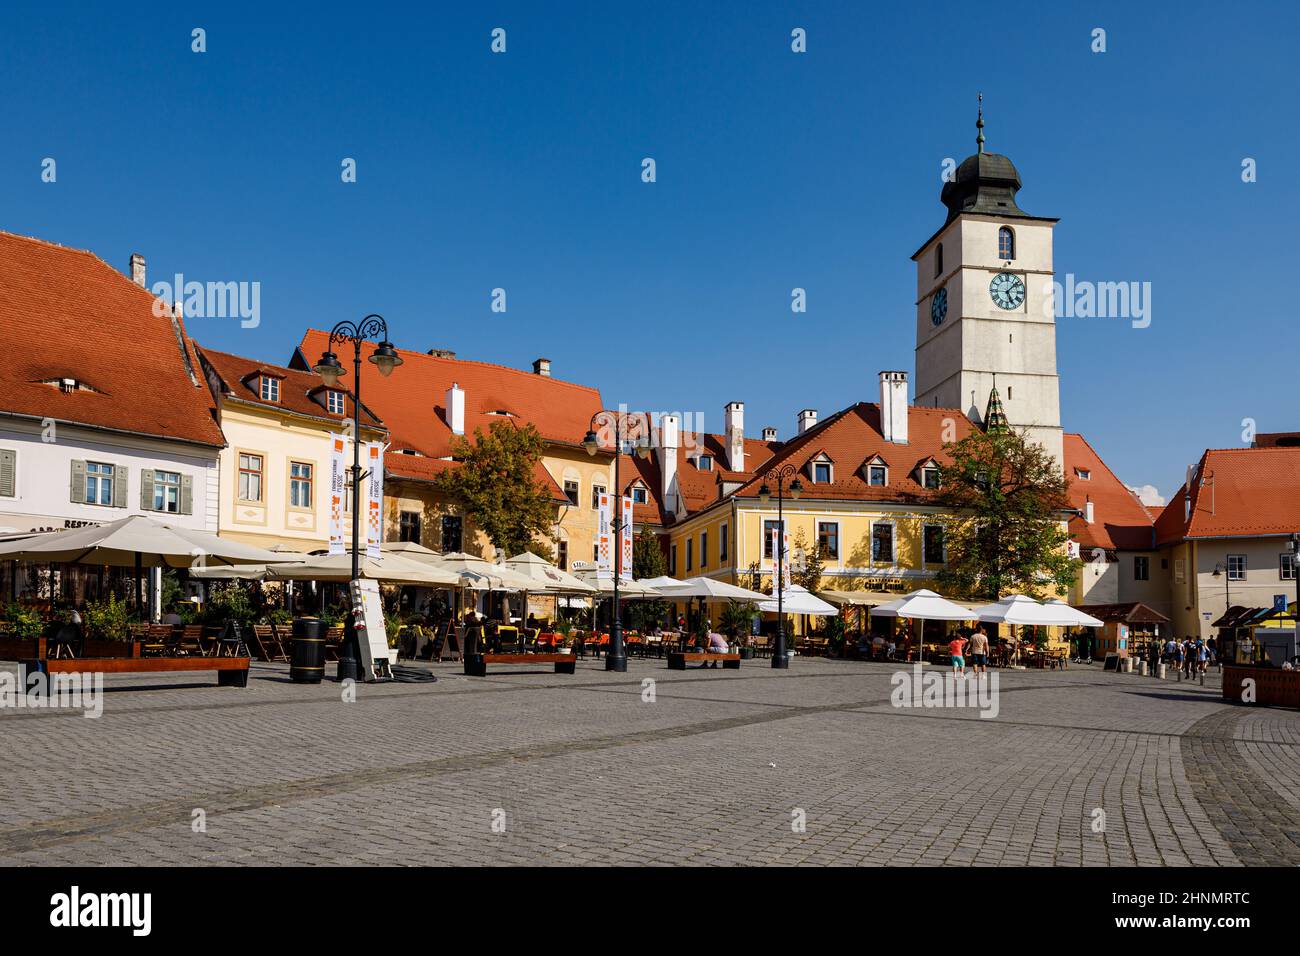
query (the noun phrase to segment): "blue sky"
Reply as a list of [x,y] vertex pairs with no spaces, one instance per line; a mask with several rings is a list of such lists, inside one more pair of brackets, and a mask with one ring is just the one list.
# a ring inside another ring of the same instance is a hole
[[[1152,325],[1143,330],[1117,319],[1061,319],[1058,336],[1064,426],[1084,433],[1123,480],[1172,493],[1203,448],[1240,446],[1245,417],[1263,431],[1299,428],[1292,218],[1299,207],[1296,43],[1300,18],[1293,4],[997,4],[738,3],[390,5],[374,2],[278,13],[267,4],[100,4],[10,4],[0,44],[7,80],[0,116],[0,228],[92,250],[121,269],[135,250],[147,256],[151,282],[178,272],[197,280],[261,282],[261,325],[251,330],[228,318],[192,321],[191,333],[213,347],[284,362],[304,329],[381,311],[399,347],[453,349],[461,356],[525,368],[545,354],[559,377],[600,387],[607,405],[702,412],[718,430],[725,402],[743,399],[750,434],[771,423],[787,438],[801,407],[830,411],[877,396],[877,370],[914,367],[914,251],[942,222],[940,163],[973,153],[976,90],[985,92],[987,149],[1011,156],[1022,174],[1021,207],[1056,218],[1056,272],[1098,281],[1151,281]],[[790,312],[791,288],[807,289],[808,312]],[[790,30],[807,30],[808,53],[791,53]],[[507,30],[507,53],[489,52],[492,28]],[[358,182],[340,182],[342,158],[356,158]],[[192,28],[207,30],[207,53],[190,52]],[[656,159],[657,183],[640,182],[642,158]],[[506,289],[508,312],[491,312],[491,289]],[[1105,54],[1090,52],[1092,28],[1107,30]],[[1258,182],[1241,182],[1244,157],[1258,161]],[[43,158],[57,160],[57,182],[40,182]]]

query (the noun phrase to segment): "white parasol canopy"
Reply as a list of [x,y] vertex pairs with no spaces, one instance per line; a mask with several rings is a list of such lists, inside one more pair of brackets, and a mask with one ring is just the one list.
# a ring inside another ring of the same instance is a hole
[[684,586],[685,582],[666,575],[661,575],[656,577],[641,579],[641,583],[657,589],[671,588]]
[[873,607],[870,612],[872,616],[897,617],[913,619],[963,621],[976,619],[976,612],[948,600],[928,589],[919,589],[902,598]]
[[155,567],[189,568],[222,565],[264,564],[281,560],[276,553],[208,533],[136,515],[123,518],[106,524],[44,534],[0,544],[0,559],[52,563],[80,563],[121,567]]
[[1043,603],[1044,608],[1049,608],[1060,614],[1064,618],[1074,618],[1066,626],[1102,627],[1105,623],[1097,618],[1069,605],[1058,599],[1051,599]]
[[658,590],[665,598],[672,599],[703,598],[707,600],[725,600],[757,603],[769,600],[769,596],[764,594],[706,577],[701,576],[688,579],[678,587],[665,587]]
[[457,575],[460,586],[474,590],[491,591],[528,591],[534,588],[534,582],[527,576],[502,565],[494,564],[481,557],[462,552],[452,552],[425,557],[425,561],[439,569]]
[[595,587],[560,569],[532,552],[525,552],[507,560],[504,565],[507,569],[523,575],[533,582],[530,591],[564,595],[569,594],[591,594],[597,592]]
[[[662,592],[655,588],[648,586],[644,581],[630,580],[620,580],[618,589],[620,599],[656,599],[660,597]],[[576,576],[582,581],[592,586],[597,590],[600,597],[612,597],[614,588],[613,578],[605,579],[598,578],[595,570],[583,570],[578,572]]]
[[[428,564],[413,561],[398,554],[387,554],[378,559],[362,556],[358,565],[361,578],[387,583],[441,587],[456,586],[460,579],[454,574]],[[265,570],[267,580],[307,580],[337,582],[351,581],[351,554],[344,553],[340,555],[313,556],[307,562],[270,564]]]
[[758,605],[760,611],[775,613],[782,612],[786,614],[802,614],[822,616],[838,616],[839,608],[819,598],[798,585],[791,585],[782,591],[782,602],[779,610],[775,596]]
[[993,603],[977,608],[973,613],[981,622],[1033,626],[1069,626],[1077,623],[1074,618],[1063,614],[1058,610],[1048,608],[1026,595],[1008,595]]

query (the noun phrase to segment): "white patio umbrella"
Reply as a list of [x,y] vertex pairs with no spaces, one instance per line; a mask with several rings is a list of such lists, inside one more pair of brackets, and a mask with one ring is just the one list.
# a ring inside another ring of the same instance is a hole
[[276,553],[205,532],[187,528],[143,516],[130,516],[107,524],[66,531],[58,531],[0,544],[0,558],[43,563],[79,563],[120,567],[157,567],[190,568],[194,566],[264,564],[280,560]]
[[525,552],[507,560],[504,565],[507,569],[525,576],[532,582],[531,592],[543,592],[560,595],[585,595],[595,593],[596,587],[555,566],[532,552]]
[[494,564],[481,557],[462,552],[451,552],[422,557],[424,561],[440,569],[457,575],[461,586],[475,590],[494,591],[528,591],[534,585],[528,577],[505,566]]
[[931,620],[964,621],[976,619],[976,612],[948,600],[928,589],[919,589],[899,599],[871,608],[870,616],[896,617],[917,620]]
[[1104,626],[1104,622],[1097,618],[1058,599],[1051,599],[1043,603],[1045,607],[1052,608],[1063,617],[1070,617],[1074,618],[1065,626],[1100,627]]
[[685,582],[666,575],[661,575],[656,577],[641,579],[641,583],[654,588],[660,589],[684,586]]
[[[236,580],[263,581],[267,574],[267,564],[250,564],[251,565],[205,567],[201,568],[192,568],[189,573],[190,579],[205,580]],[[311,556],[304,552],[294,551],[277,544],[270,549],[276,556],[276,564],[293,563],[301,563],[310,560]]]
[[770,596],[710,578],[701,576],[688,579],[679,586],[673,587],[665,587],[657,589],[664,597],[671,599],[702,598],[706,600],[725,600],[757,603],[767,601]]
[[982,622],[1034,626],[1070,626],[1076,623],[1076,619],[1071,615],[1064,614],[1058,608],[1048,608],[1026,595],[1008,595],[994,602],[978,608],[972,613]]
[[[361,556],[359,571],[362,578],[386,583],[416,585],[430,587],[451,587],[460,583],[457,575],[426,563],[416,562],[397,554],[389,554],[377,559]],[[351,564],[352,555],[345,553],[338,555],[314,556],[304,562],[270,564],[266,569],[266,578],[270,580],[307,580],[331,582],[349,582],[352,576]]]
[[[619,580],[619,599],[658,599],[664,593],[659,590],[648,585],[643,581],[635,580]],[[614,583],[612,578],[606,579],[599,578],[595,570],[580,570],[576,575],[580,580],[594,588],[600,597],[609,597],[613,595]]]
[[[839,608],[817,597],[799,585],[790,585],[782,593],[781,611],[787,614],[796,615],[800,614],[822,616],[838,616]],[[778,613],[778,601],[773,597],[757,605],[759,610],[765,612]]]

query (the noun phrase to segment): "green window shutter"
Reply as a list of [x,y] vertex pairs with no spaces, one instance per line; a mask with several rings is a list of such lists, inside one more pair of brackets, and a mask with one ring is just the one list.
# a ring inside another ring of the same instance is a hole
[[127,490],[129,470],[126,466],[114,466],[113,508],[127,508]]
[[180,510],[180,514],[193,514],[193,477],[189,475],[181,475]]
[[71,485],[70,502],[75,503],[85,503],[86,469],[86,461],[74,460],[71,463]]
[[154,510],[154,493],[155,471],[152,469],[142,469],[141,476],[141,493],[140,506],[142,510],[149,511]]
[[16,450],[0,450],[0,496],[13,498],[16,494]]

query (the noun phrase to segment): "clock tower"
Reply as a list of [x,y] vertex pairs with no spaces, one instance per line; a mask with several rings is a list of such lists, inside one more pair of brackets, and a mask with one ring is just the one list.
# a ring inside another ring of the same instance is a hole
[[916,341],[916,405],[959,408],[974,422],[983,424],[982,413],[996,384],[1008,424],[1048,450],[1062,467],[1063,446],[1056,361],[1055,322],[1051,293],[1053,280],[1052,237],[1056,219],[1031,216],[1017,206],[1016,195],[1022,181],[1009,158],[984,151],[982,104],[977,124],[977,152],[962,162],[940,193],[948,215],[943,225],[912,257],[917,264]]

